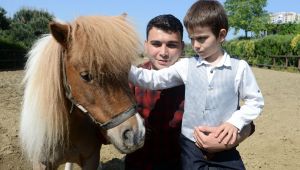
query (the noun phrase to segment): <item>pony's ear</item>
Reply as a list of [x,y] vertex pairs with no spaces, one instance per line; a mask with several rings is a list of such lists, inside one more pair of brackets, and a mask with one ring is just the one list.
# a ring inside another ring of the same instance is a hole
[[121,19],[126,20],[128,14],[125,12],[121,14],[120,17]]
[[56,22],[50,22],[49,25],[50,30],[52,35],[58,43],[62,45],[65,49],[66,48],[68,47],[68,43],[69,39],[70,29],[69,25],[65,24],[63,24]]

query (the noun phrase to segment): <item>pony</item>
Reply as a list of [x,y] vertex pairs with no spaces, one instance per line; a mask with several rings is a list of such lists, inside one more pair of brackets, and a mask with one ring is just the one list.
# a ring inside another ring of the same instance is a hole
[[141,49],[139,39],[131,24],[126,19],[125,15],[118,16],[81,16],[70,23],[53,21],[49,23],[50,34],[45,35],[37,40],[27,55],[28,59],[25,66],[25,73],[23,82],[24,88],[20,125],[20,138],[22,149],[32,163],[34,169],[57,169],[59,165],[67,162],[76,163],[83,169],[98,169],[101,145],[107,141],[114,145],[121,153],[129,153],[143,146],[145,135],[145,128],[141,116],[137,113],[134,97],[129,87],[128,74],[132,63],[139,54]]

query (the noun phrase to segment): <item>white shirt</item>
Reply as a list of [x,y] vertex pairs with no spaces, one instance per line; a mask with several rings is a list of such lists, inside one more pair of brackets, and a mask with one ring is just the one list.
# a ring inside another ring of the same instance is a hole
[[[262,95],[258,90],[259,88],[257,84],[254,76],[250,67],[244,60],[240,60],[240,62],[235,79],[234,85],[236,91],[239,91],[241,100],[244,100],[244,104],[239,110],[235,111],[232,115],[227,121],[235,126],[240,130],[248,123],[255,119],[261,112],[264,105],[264,101]],[[176,86],[183,84],[186,84],[187,80],[189,58],[184,58],[177,62],[173,65],[167,68],[159,70],[148,70],[132,66],[129,75],[129,80],[138,86],[154,90],[168,88]],[[210,82],[214,74],[210,72],[212,68],[206,61],[199,57],[197,63],[198,66],[205,64],[207,69],[208,81]],[[226,52],[222,58],[219,63],[214,67],[231,66],[230,57]],[[246,98],[251,95],[251,99]]]

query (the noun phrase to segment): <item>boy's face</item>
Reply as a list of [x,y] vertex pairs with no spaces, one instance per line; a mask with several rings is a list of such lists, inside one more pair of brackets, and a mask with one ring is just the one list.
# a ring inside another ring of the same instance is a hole
[[199,26],[201,27],[197,27],[191,31],[192,30],[187,31],[189,32],[189,38],[191,39],[191,43],[193,48],[198,55],[209,62],[212,62],[223,55],[221,47],[221,43],[224,41],[226,34],[226,30],[224,29],[221,30],[218,37],[215,36],[212,31],[211,28],[206,26],[203,27]]
[[179,32],[173,33],[175,32],[166,32],[162,30],[155,27],[154,27],[149,31],[148,36],[148,40],[145,41],[144,45],[146,56],[147,54],[150,59],[150,60],[153,65],[154,69],[158,69],[157,70],[168,67],[174,64],[178,59],[181,56],[184,45],[182,41],[181,40],[181,36]]

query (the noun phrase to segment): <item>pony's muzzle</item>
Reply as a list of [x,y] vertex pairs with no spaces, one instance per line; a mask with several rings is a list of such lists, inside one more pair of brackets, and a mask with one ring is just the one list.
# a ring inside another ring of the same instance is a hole
[[131,127],[124,128],[122,132],[122,139],[125,146],[129,148],[134,148],[134,150],[135,150],[143,146],[145,137],[145,132],[144,121],[138,113],[134,116],[137,121],[138,122],[136,127],[133,128]]
[[134,133],[133,129],[125,129],[123,133],[122,134],[124,145],[128,146],[126,147],[141,146],[139,145],[143,144],[144,137],[142,133]]
[[118,126],[114,128],[107,131],[107,134],[112,144],[122,153],[127,154],[125,153],[130,153],[140,148],[144,145],[145,135],[145,128],[143,119],[137,112],[136,114]]

